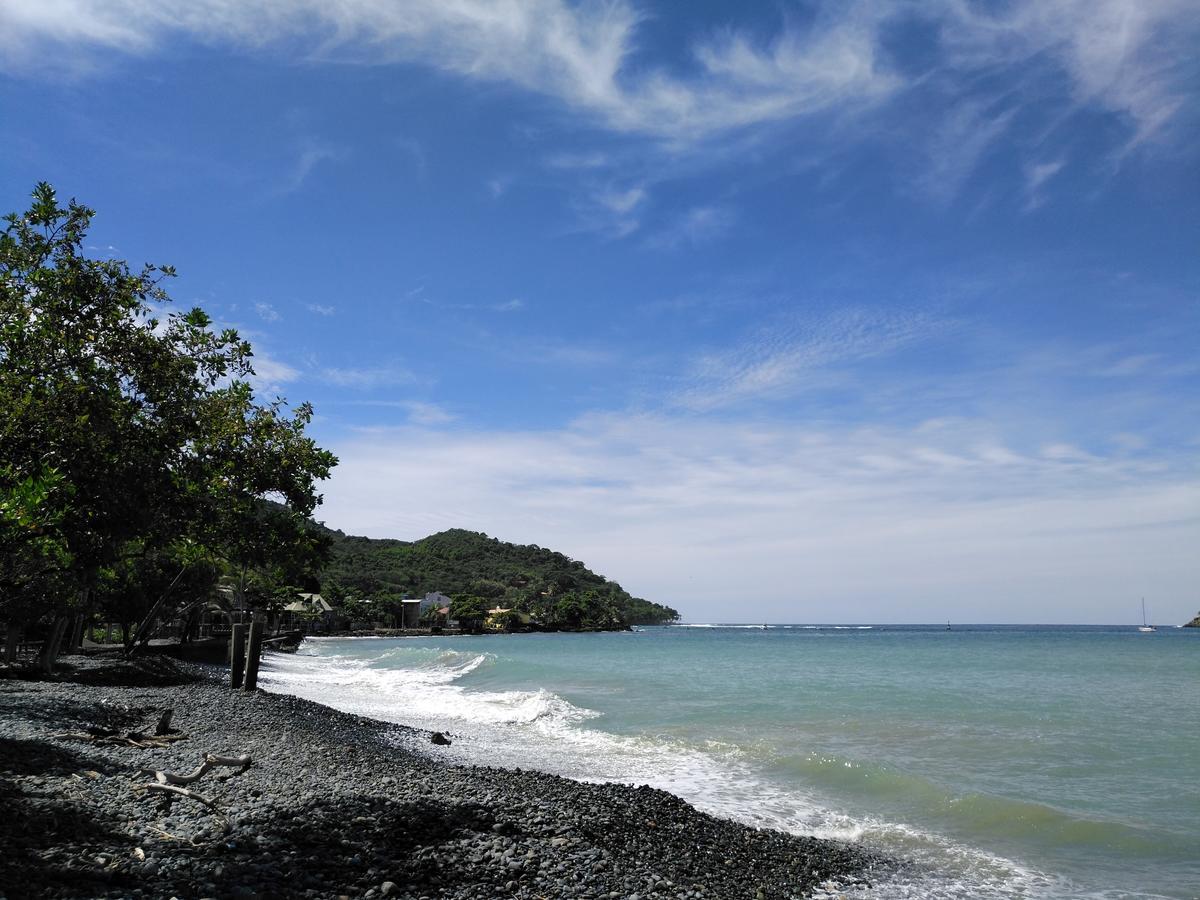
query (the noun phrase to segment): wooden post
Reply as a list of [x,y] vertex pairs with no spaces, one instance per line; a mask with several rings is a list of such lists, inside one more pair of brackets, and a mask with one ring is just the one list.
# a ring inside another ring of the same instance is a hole
[[258,669],[262,646],[262,639],[263,625],[262,621],[256,620],[251,623],[249,633],[246,655],[246,663],[245,682],[242,690],[252,691],[256,689]]
[[230,666],[231,688],[237,689],[242,686],[246,660],[245,651],[247,625],[239,623],[232,626],[230,641]]

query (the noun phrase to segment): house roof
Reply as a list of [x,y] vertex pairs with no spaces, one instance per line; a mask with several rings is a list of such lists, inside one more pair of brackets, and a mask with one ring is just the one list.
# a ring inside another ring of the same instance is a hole
[[332,607],[320,594],[310,593],[301,593],[298,600],[284,607],[285,611],[304,614],[320,614],[332,611]]

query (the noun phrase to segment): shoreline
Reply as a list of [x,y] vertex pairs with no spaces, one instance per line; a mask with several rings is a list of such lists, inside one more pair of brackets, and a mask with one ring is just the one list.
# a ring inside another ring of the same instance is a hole
[[[465,766],[439,759],[428,732],[349,714],[287,694],[232,691],[215,677],[221,671],[151,658],[128,663],[78,655],[63,660],[72,669],[51,680],[0,679],[0,794],[11,813],[0,821],[0,839],[11,851],[0,855],[0,885],[22,885],[20,896],[337,897],[796,897],[874,880],[897,864],[850,844],[755,828],[700,812],[675,795],[643,786],[586,783],[531,770]],[[207,753],[253,757],[244,773],[217,769],[187,787],[213,801],[219,813],[190,798],[162,800],[134,787],[154,779],[137,775],[140,768],[186,773]],[[189,736],[160,748],[113,746],[52,737],[106,724],[122,732],[142,727],[167,707],[174,710],[173,727]]]

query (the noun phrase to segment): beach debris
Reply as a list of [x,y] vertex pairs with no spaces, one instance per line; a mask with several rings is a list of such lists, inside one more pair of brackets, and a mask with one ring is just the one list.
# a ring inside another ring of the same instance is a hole
[[167,792],[185,797],[199,802],[219,812],[219,810],[215,803],[209,798],[185,788],[170,784],[158,782],[153,782],[139,786],[141,789],[155,791]]
[[241,774],[251,765],[251,756],[244,754],[237,756],[222,756],[210,753],[205,755],[198,767],[190,773],[183,775],[178,775],[159,770],[144,769],[140,770],[139,775],[149,775],[154,777],[157,783],[172,785],[186,785],[196,781],[213,768],[218,767],[238,768],[237,774]]
[[160,770],[143,769],[138,772],[140,776],[153,776],[154,781],[134,786],[134,790],[141,791],[166,793],[168,802],[172,796],[180,796],[200,803],[212,810],[220,825],[220,835],[228,834],[231,829],[230,822],[218,805],[211,798],[182,786],[196,782],[212,769],[217,767],[236,768],[239,776],[253,763],[251,757],[247,754],[228,756],[206,753],[198,767],[188,774],[176,774]]
[[83,731],[58,733],[51,736],[55,739],[83,741],[87,743],[137,747],[145,749],[169,747],[173,742],[187,739],[187,735],[171,728],[173,709],[166,709],[159,715],[152,734],[147,729],[137,729],[123,732],[121,729],[92,726]]
[[430,737],[431,744],[446,746],[451,745],[452,741],[447,735],[441,732],[433,732]]

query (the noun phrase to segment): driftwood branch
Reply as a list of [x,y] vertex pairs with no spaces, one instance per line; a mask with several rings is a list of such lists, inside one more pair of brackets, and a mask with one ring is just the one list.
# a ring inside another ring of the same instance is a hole
[[142,770],[138,773],[143,776],[152,776],[155,781],[134,786],[136,790],[152,791],[181,796],[201,803],[211,809],[220,821],[222,834],[227,834],[231,829],[229,821],[213,800],[183,786],[197,781],[213,768],[220,767],[236,768],[241,775],[252,763],[250,755],[224,756],[210,753],[205,755],[199,766],[190,773],[179,775],[160,770]]
[[56,739],[78,740],[95,744],[103,744],[144,748],[167,748],[174,742],[186,739],[187,735],[180,733],[157,735],[149,735],[135,730],[124,734],[104,729],[97,729],[92,732],[69,732],[52,735]]
[[190,784],[196,781],[213,768],[218,767],[227,767],[239,769],[238,775],[245,771],[251,763],[251,758],[245,754],[234,757],[220,756],[213,754],[206,754],[199,766],[190,773],[179,775],[157,770],[144,769],[138,774],[153,776],[158,784],[181,785]]
[[217,810],[216,804],[210,799],[200,794],[185,788],[174,785],[154,782],[140,786],[146,790],[168,792],[182,796],[199,802],[207,806],[212,809]]
[[158,717],[153,734],[149,734],[141,730],[136,730],[123,733],[115,729],[99,727],[90,727],[84,732],[68,732],[52,735],[53,738],[84,741],[95,744],[103,744],[144,748],[165,748],[175,741],[186,739],[187,735],[171,728],[173,709],[166,709]]

